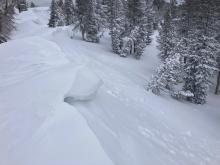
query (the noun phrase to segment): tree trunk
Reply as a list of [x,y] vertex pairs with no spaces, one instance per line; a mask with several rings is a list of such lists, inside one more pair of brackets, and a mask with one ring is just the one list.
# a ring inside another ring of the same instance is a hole
[[218,72],[217,81],[215,93],[217,96],[218,92],[220,83],[220,71]]
[[6,0],[5,3],[5,10],[9,9],[8,8],[8,0]]
[[86,30],[82,29],[82,39],[85,40],[85,31]]

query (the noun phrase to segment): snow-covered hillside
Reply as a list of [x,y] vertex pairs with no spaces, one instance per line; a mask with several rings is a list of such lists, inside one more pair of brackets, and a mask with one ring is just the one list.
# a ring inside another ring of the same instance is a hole
[[27,0],[30,4],[30,2],[34,2],[34,4],[36,4],[38,6],[43,7],[48,6],[51,2],[51,0]]
[[145,90],[146,85],[158,63],[157,57],[156,40],[146,50],[144,56],[140,61],[132,58],[121,58],[111,52],[110,40],[107,34],[102,39],[100,44],[84,43],[77,34],[71,40],[72,32],[71,27],[60,27],[52,29],[47,27],[49,8],[42,7],[32,9],[16,16],[16,30],[13,34],[12,41],[0,45],[0,151],[0,165],[121,165],[219,165],[220,159],[220,105],[219,98],[211,95],[206,105],[200,106],[187,103],[182,103],[166,97],[153,95]]

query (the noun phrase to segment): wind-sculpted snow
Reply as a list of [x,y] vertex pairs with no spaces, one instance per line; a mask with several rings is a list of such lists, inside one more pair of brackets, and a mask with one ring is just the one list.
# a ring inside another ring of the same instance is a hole
[[75,68],[70,65],[64,65],[52,70],[48,72],[32,78],[14,86],[6,87],[0,91],[0,163],[2,165],[41,165],[78,164],[82,165],[99,164],[112,165],[112,163],[106,155],[95,136],[88,126],[85,120],[76,110],[76,109],[63,102],[64,96],[70,89],[74,80],[77,68]]
[[1,61],[0,70],[0,88],[13,84],[44,72],[44,71],[60,65],[68,63],[68,61],[65,56],[61,50],[56,44],[52,42],[39,37],[30,37],[28,38],[20,39],[11,41],[4,44],[1,44],[0,49],[0,57]]
[[[11,41],[5,44],[0,45],[0,78],[1,82],[0,95],[0,165],[68,165],[72,164],[81,165],[102,164],[109,165],[113,164],[103,150],[96,137],[88,126],[84,118],[78,113],[76,109],[63,101],[66,94],[74,89],[74,84],[81,89],[76,92],[84,91],[83,96],[88,92],[87,96],[90,96],[98,90],[98,85],[93,88],[94,82],[100,83],[99,79],[95,80],[95,76],[92,86],[88,87],[90,83],[87,78],[91,79],[94,75],[93,73],[90,77],[89,73],[80,78],[81,74],[83,74],[82,67],[70,64],[57,44],[39,37],[31,37]],[[80,86],[79,85],[82,79],[88,81]]]

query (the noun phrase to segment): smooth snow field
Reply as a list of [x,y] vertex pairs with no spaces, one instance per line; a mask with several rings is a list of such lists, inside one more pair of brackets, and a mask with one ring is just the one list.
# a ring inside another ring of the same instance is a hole
[[16,15],[16,29],[13,33],[11,41],[0,45],[0,165],[220,165],[220,104],[219,97],[210,94],[207,104],[201,106],[177,101],[166,96],[156,96],[146,90],[146,85],[159,63],[157,56],[156,31],[154,37],[154,41],[146,50],[141,60],[137,60],[131,57],[122,58],[112,53],[110,39],[107,33],[101,40],[100,44],[89,43],[82,41],[79,34],[73,35],[72,27],[63,27],[51,28],[47,27],[49,12],[47,7],[38,7]]

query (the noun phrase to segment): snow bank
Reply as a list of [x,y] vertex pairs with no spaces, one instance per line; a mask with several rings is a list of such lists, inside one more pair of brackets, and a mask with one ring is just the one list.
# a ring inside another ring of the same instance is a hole
[[79,67],[72,65],[65,59],[64,55],[60,49],[56,44],[37,37],[32,37],[9,42],[0,46],[0,73],[1,77],[0,100],[0,165],[68,165],[72,164],[81,165],[112,165],[111,161],[103,150],[96,137],[88,126],[86,121],[74,108],[63,102],[64,96],[70,90],[75,79],[80,80],[78,72]]

